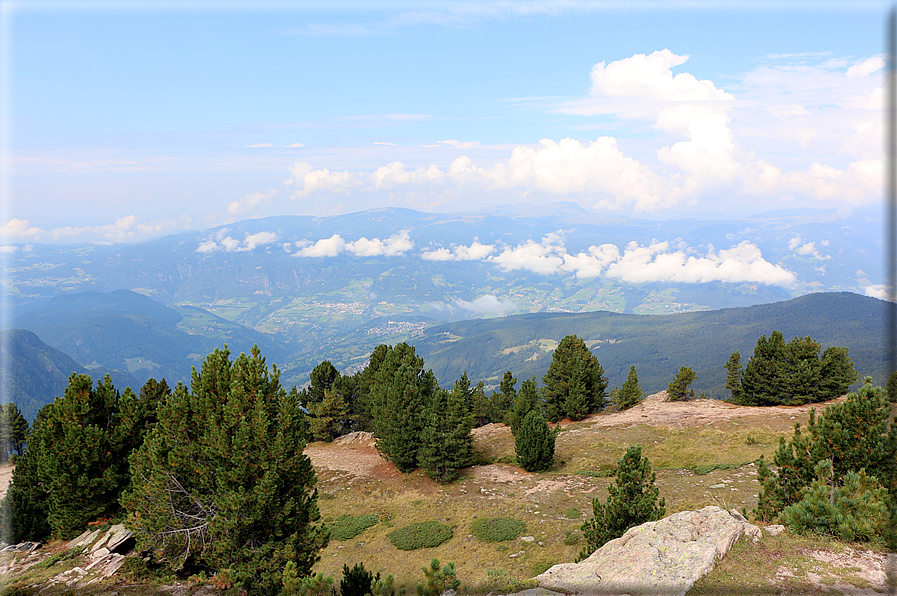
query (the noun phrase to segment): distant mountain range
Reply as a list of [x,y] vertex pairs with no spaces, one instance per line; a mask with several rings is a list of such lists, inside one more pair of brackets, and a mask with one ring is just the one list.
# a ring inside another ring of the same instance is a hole
[[[473,330],[532,325],[538,338],[504,330],[501,358],[487,352],[467,364],[468,371],[491,379],[504,365],[525,377],[535,372],[562,327],[565,313],[597,313],[595,321],[636,321],[642,318],[613,318],[612,313],[633,315],[690,313],[781,302],[816,292],[873,293],[881,280],[880,213],[862,209],[849,214],[807,209],[765,213],[742,220],[695,220],[656,221],[590,213],[574,204],[557,203],[538,210],[516,206],[485,213],[432,214],[392,208],[332,217],[284,216],[250,220],[130,245],[20,245],[7,248],[3,298],[14,313],[11,326],[30,330],[55,349],[63,351],[90,372],[115,371],[123,384],[139,384],[153,375],[185,380],[208,351],[227,342],[234,351],[244,351],[257,342],[271,361],[280,363],[285,383],[304,384],[312,367],[326,357],[343,370],[356,370],[378,343],[417,342],[443,376],[460,373],[461,353],[476,354]],[[631,341],[595,343],[599,354],[625,354]],[[439,324],[461,338],[451,348],[432,335]],[[591,331],[594,341],[612,339],[614,331],[606,326]],[[715,395],[714,373],[706,372],[699,379]],[[753,337],[731,344],[744,351],[757,340]],[[539,354],[521,346],[543,338]],[[653,388],[669,371],[660,367]],[[795,335],[816,333],[793,327]],[[671,324],[652,322],[659,329]]]
[[[88,292],[54,298],[38,310],[21,315],[14,323],[31,329],[6,331],[9,352],[3,374],[9,396],[32,416],[44,404],[61,395],[70,372],[88,372],[96,379],[109,372],[118,388],[138,388],[150,377],[189,382],[191,366],[199,366],[204,355],[225,343],[237,354],[257,343],[269,362],[286,371],[281,379],[287,385],[304,383],[304,371],[327,358],[347,373],[359,370],[377,343],[411,342],[444,386],[450,386],[462,373],[494,390],[505,370],[511,370],[520,381],[534,375],[539,380],[548,368],[555,345],[569,333],[582,337],[600,360],[612,388],[623,383],[631,365],[636,365],[642,389],[648,394],[664,389],[681,366],[691,366],[699,376],[692,388],[712,398],[725,398],[723,364],[736,349],[746,364],[759,337],[780,329],[787,338],[810,335],[825,346],[847,346],[861,376],[869,375],[880,385],[887,379],[882,329],[890,303],[849,293],[820,293],[771,304],[659,316],[635,315],[602,311],[582,313],[539,313],[441,324],[411,317],[384,317],[324,344],[293,345],[227,321],[198,308],[166,307],[141,294],[120,290],[107,294]],[[47,338],[46,346],[31,330]]]

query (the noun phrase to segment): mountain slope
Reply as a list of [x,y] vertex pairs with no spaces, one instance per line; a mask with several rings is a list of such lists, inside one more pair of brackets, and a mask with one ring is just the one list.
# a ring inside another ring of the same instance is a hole
[[631,365],[636,365],[642,390],[650,393],[664,389],[681,366],[691,366],[699,376],[692,388],[714,398],[725,398],[725,372],[723,366],[731,353],[738,350],[746,364],[759,337],[780,329],[787,338],[809,335],[825,346],[847,346],[860,375],[872,375],[876,383],[883,384],[887,376],[884,360],[883,327],[887,308],[895,307],[879,300],[848,293],[819,293],[772,304],[661,316],[645,316],[603,312],[575,314],[529,314],[496,319],[459,322],[429,328],[413,344],[443,384],[449,384],[466,370],[471,379],[490,379],[495,386],[504,370],[510,370],[521,380],[533,375],[539,378],[547,371],[555,344],[567,334],[576,334],[585,339],[604,368],[612,387],[622,385]]

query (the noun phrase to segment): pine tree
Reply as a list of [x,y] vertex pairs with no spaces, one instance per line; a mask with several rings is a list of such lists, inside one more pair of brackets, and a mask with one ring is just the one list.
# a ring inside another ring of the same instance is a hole
[[[585,407],[581,410],[577,405],[572,413],[574,416],[587,415],[598,411],[604,407],[608,382],[603,369],[582,339],[574,335],[568,335],[562,339],[554,353],[552,361],[547,372],[542,378],[545,397],[545,415],[551,422],[572,414],[566,408],[577,363],[581,361],[582,370],[579,378],[584,383]],[[578,396],[574,396],[569,403],[577,404],[581,401]]]
[[743,403],[744,396],[741,384],[742,370],[740,353],[737,351],[732,353],[725,366],[727,372],[725,388],[731,392],[730,402],[735,404],[748,405]]
[[417,592],[419,596],[439,596],[449,590],[453,591],[462,583],[457,578],[456,571],[454,567],[454,563],[450,562],[440,568],[440,564],[439,560],[434,558],[431,562],[429,568],[425,567],[423,569],[425,576],[425,584],[417,584]]
[[414,347],[402,342],[393,348],[388,348],[371,384],[370,400],[377,437],[377,449],[387,459],[395,464],[401,472],[413,471],[418,465],[418,455],[421,446],[425,412],[437,385],[432,370],[423,372],[423,359],[415,355]]
[[0,405],[0,462],[5,462],[14,454],[21,456],[24,452],[25,445],[28,433],[28,424],[18,408],[12,401],[4,404]]
[[690,385],[697,377],[696,373],[689,367],[682,366],[677,374],[668,386],[668,397],[670,401],[682,401],[695,398],[695,394],[693,390],[687,389]]
[[10,544],[17,544],[25,541],[42,542],[49,538],[52,532],[48,520],[49,494],[40,480],[38,472],[38,456],[43,450],[41,429],[43,420],[49,412],[49,404],[39,411],[27,439],[28,447],[23,455],[16,463],[11,482],[0,506],[0,540]]
[[157,559],[173,570],[199,568],[214,571],[228,569],[234,583],[252,594],[268,594],[280,591],[286,565],[291,562],[299,577],[307,576],[327,541],[327,529],[314,523],[319,519],[315,472],[304,451],[307,424],[296,392],[287,393],[281,388],[277,367],[270,371],[256,346],[249,356],[242,354],[232,362],[228,349],[216,350],[204,358],[200,372],[194,369],[189,389],[180,383],[162,406],[154,429],[131,459],[133,485],[121,500],[129,512],[128,524],[135,532],[139,549],[152,551]]
[[628,448],[624,456],[618,461],[615,482],[608,487],[608,497],[606,503],[602,503],[598,498],[592,498],[593,517],[585,522],[581,527],[586,543],[579,555],[578,561],[585,559],[607,542],[621,536],[629,529],[649,521],[660,520],[665,514],[665,499],[659,498],[659,491],[655,484],[656,476],[648,459],[641,456],[641,445],[635,445]]
[[332,441],[344,432],[344,425],[349,413],[349,409],[341,393],[334,389],[326,389],[321,402],[311,402],[308,414],[309,432],[312,439],[320,441]]
[[617,398],[617,405],[622,410],[627,409],[637,404],[642,397],[642,392],[638,384],[638,378],[635,366],[631,366],[627,379],[620,389]]
[[539,404],[539,396],[536,387],[536,380],[534,376],[533,378],[522,382],[521,389],[515,397],[513,406],[508,416],[507,423],[514,435],[518,433],[519,429],[527,415],[532,411],[538,410]]
[[886,385],[886,395],[890,403],[897,403],[897,370],[889,375]]
[[422,445],[418,457],[421,468],[428,477],[442,483],[451,482],[459,476],[460,470],[471,465],[473,461],[473,438],[470,432],[472,427],[471,418],[468,408],[468,401],[462,392],[437,390],[432,399],[426,415],[426,423],[422,435]]
[[484,383],[480,380],[472,391],[471,396],[472,405],[471,409],[473,420],[473,426],[476,428],[483,426],[492,422],[490,415],[490,401],[485,392]]
[[556,438],[560,431],[559,425],[553,430],[549,429],[548,424],[538,411],[533,410],[526,415],[515,437],[515,451],[518,464],[529,472],[539,472],[549,470],[553,464]]
[[789,442],[782,439],[773,460],[777,469],[773,472],[763,460],[757,472],[761,486],[756,513],[760,519],[771,521],[786,507],[802,500],[802,491],[814,481],[816,465],[823,460],[831,460],[834,481],[840,483],[848,472],[864,470],[871,476],[878,478],[882,485],[890,490],[897,487],[897,425],[889,424],[890,408],[881,388],[873,386],[869,377],[857,393],[849,395],[847,401],[828,406],[818,418],[812,409],[805,434],[797,424],[794,434]]
[[40,436],[35,454],[38,478],[46,491],[48,520],[55,537],[70,538],[82,531],[88,522],[113,515],[119,510],[119,497],[130,481],[127,458],[143,437],[147,417],[155,415],[142,407],[137,396],[127,387],[123,394],[117,391],[108,375],[94,387],[89,376],[73,374],[63,396],[47,406],[41,422]]
[[366,596],[371,594],[371,588],[374,582],[380,580],[379,572],[375,578],[374,573],[365,569],[363,563],[358,563],[351,568],[344,564],[343,573],[343,578],[340,582],[340,596]]
[[335,382],[340,378],[340,374],[330,361],[325,360],[318,364],[310,373],[310,384],[304,392],[304,401],[303,406],[310,410],[311,404],[320,403],[325,398],[325,392],[331,390]]

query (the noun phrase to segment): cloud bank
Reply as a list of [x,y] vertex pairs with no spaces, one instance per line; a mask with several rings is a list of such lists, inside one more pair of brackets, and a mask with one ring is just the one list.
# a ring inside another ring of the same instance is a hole
[[[657,141],[642,141],[642,147],[654,143],[653,152],[639,157],[623,149],[612,135],[585,141],[569,138],[540,140],[538,144],[513,147],[507,159],[489,165],[479,164],[463,153],[446,166],[430,165],[413,167],[396,160],[369,171],[334,171],[298,161],[289,168],[290,178],[285,181],[293,199],[361,192],[382,192],[394,196],[456,196],[461,193],[570,196],[599,208],[625,208],[647,213],[705,201],[760,198],[770,201],[863,204],[880,200],[882,173],[880,156],[881,58],[872,57],[853,62],[830,60],[808,65],[805,58],[771,57],[767,63],[741,76],[728,90],[686,72],[673,73],[673,69],[685,65],[689,57],[666,49],[594,65],[590,74],[591,86],[587,96],[549,106],[553,112],[579,118],[611,117],[657,131]],[[477,142],[440,141],[441,145],[464,151],[478,147]]]
[[369,239],[363,237],[357,240],[347,242],[338,233],[329,238],[319,240],[313,243],[306,241],[296,242],[298,249],[292,256],[301,257],[335,257],[345,253],[358,257],[393,256],[402,256],[413,248],[414,244],[409,235],[409,230],[403,230],[383,240],[377,238]]
[[277,241],[278,237],[277,233],[269,231],[265,231],[253,234],[246,234],[242,241],[235,239],[228,235],[229,230],[225,228],[218,231],[213,238],[208,238],[202,241],[197,248],[196,252],[207,254],[219,251],[230,252],[250,252],[259,247],[272,244]]

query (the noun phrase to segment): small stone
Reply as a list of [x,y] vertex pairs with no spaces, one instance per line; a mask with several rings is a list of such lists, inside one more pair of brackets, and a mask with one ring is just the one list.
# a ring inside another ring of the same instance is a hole
[[523,536],[519,538],[521,539],[519,540],[526,542],[532,542],[536,539],[532,536]]
[[773,536],[777,536],[785,531],[785,526],[777,524],[772,524],[774,525],[769,525],[764,528],[769,535]]
[[727,485],[721,483],[719,484],[712,485],[708,488],[712,489],[716,489],[725,488],[726,486]]

